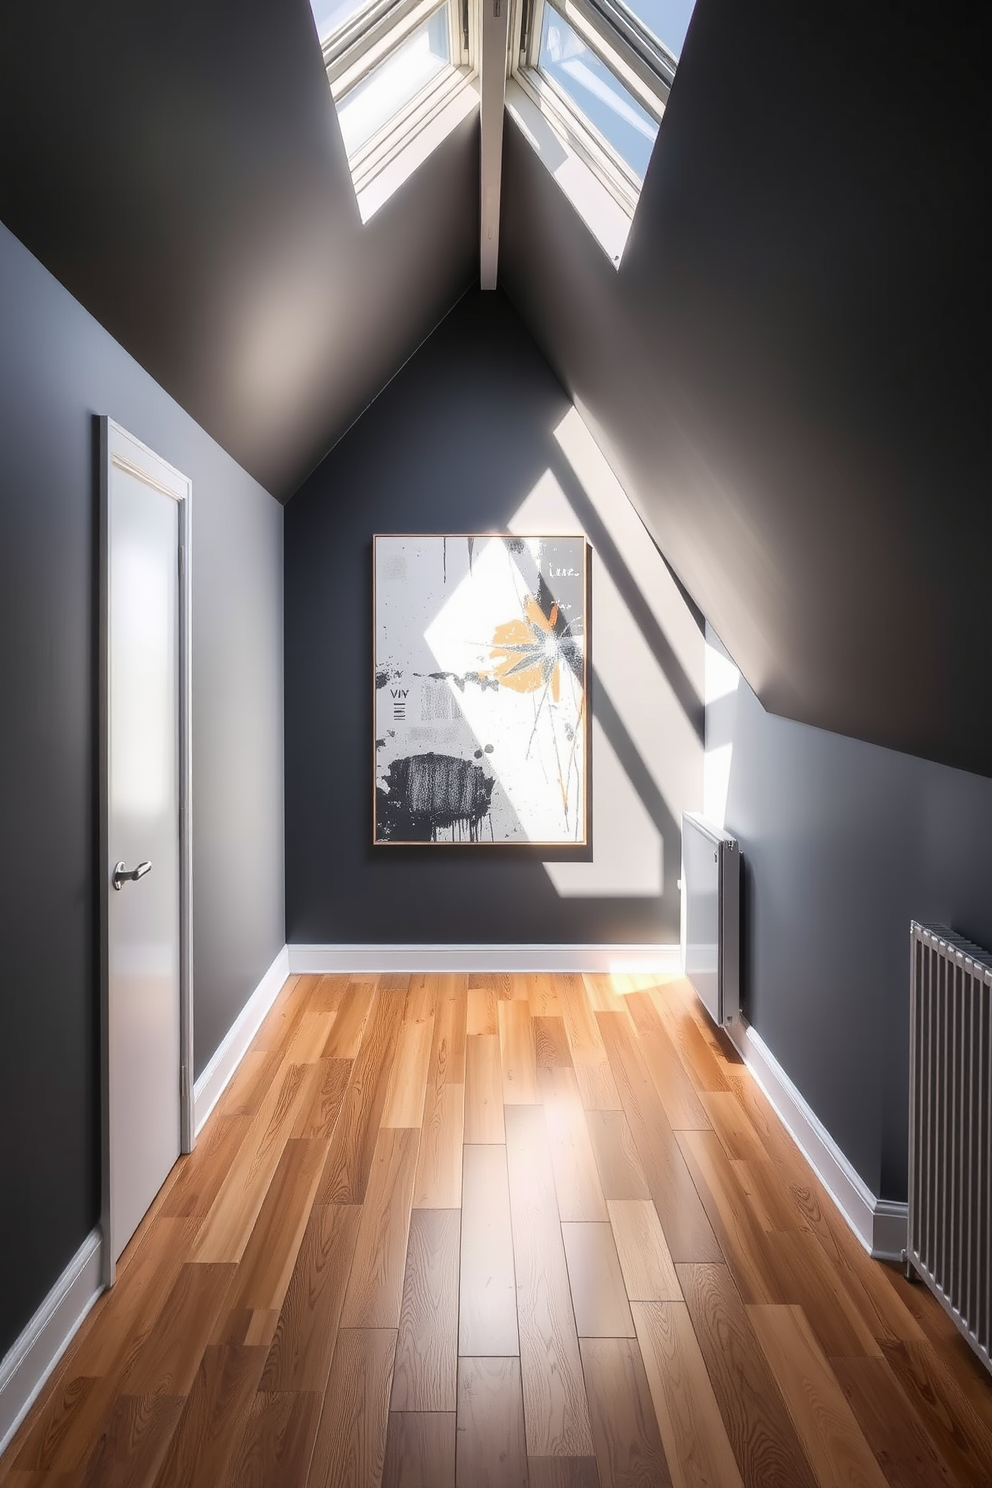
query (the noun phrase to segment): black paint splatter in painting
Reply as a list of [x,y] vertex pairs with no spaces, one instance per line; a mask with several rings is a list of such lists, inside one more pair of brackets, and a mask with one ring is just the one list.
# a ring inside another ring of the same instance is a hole
[[441,681],[450,681],[464,694],[466,683],[470,682],[484,690],[499,691],[499,681],[478,672],[472,671],[462,674],[444,671],[435,671],[427,674],[413,672],[414,676],[421,677],[425,676],[432,680]]
[[388,685],[390,681],[394,680],[400,677],[402,669],[388,664],[381,664],[376,666],[375,681],[376,690],[380,690]]
[[456,757],[429,752],[394,760],[384,778],[385,789],[377,788],[377,839],[381,841],[412,842],[437,842],[439,832],[451,830],[453,840],[480,841],[482,822],[488,818],[494,781],[480,766]]

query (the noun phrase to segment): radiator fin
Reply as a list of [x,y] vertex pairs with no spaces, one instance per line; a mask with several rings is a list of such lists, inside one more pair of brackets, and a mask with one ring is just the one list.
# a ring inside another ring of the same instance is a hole
[[910,1133],[908,1262],[933,1291],[987,1368],[992,1371],[992,1043],[992,959],[987,952],[945,927],[911,923]]

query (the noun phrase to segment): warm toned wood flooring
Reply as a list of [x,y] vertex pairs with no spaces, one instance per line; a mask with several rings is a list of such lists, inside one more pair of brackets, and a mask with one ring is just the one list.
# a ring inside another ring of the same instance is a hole
[[372,980],[306,976],[289,981],[190,1158],[182,1159],[124,1257],[117,1286],[101,1299],[0,1464],[2,1488],[324,1488],[328,1485],[448,1488],[609,1488],[672,1484],[679,1488],[929,1488],[992,1484],[992,1384],[927,1292],[865,1256],[741,1065],[707,1024],[685,983],[603,976],[390,976]]

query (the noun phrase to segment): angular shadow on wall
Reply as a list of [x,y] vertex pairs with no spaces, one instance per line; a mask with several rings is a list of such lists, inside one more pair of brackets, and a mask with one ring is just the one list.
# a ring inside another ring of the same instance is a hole
[[698,620],[574,407],[556,427],[549,466],[510,520],[513,532],[584,530],[592,545],[595,618],[591,641],[594,684],[591,695],[595,792],[594,805],[595,854],[591,863],[544,863],[559,896],[572,898],[624,896],[660,898],[677,904],[681,812],[702,804],[704,643]]

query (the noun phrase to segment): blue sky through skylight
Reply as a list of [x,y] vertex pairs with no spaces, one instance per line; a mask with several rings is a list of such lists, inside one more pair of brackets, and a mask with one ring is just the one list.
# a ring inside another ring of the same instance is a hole
[[574,103],[580,112],[614,148],[639,179],[643,180],[659,125],[636,101],[625,87],[556,10],[545,4],[539,65],[542,72],[556,83]]
[[629,10],[677,60],[680,56],[689,22],[694,8],[694,0],[623,0]]

